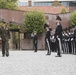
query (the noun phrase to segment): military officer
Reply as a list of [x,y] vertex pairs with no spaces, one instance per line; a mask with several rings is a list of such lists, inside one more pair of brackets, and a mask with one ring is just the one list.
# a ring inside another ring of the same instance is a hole
[[46,27],[46,34],[45,38],[47,45],[48,48],[47,55],[50,55],[51,53],[51,40],[50,39],[51,35],[50,30],[48,24]]
[[9,45],[10,33],[9,29],[6,27],[6,22],[4,20],[2,26],[0,29],[2,42],[2,55],[4,58],[5,54],[8,58],[9,54]]
[[62,35],[62,29],[63,31],[62,27],[61,22],[62,19],[58,16],[57,15],[56,22],[56,26],[57,24],[55,31],[55,35],[57,48],[57,56],[61,57],[61,50],[62,46],[61,48]]

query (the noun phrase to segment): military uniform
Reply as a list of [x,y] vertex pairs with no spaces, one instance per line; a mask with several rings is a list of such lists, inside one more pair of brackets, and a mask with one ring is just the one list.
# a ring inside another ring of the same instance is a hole
[[50,37],[51,33],[50,35],[50,30],[48,31],[46,31],[46,37],[45,38],[47,45],[48,48],[47,55],[50,55],[51,53],[51,42]]
[[62,42],[63,44],[63,53],[69,53],[68,40],[69,42],[69,36],[67,32],[67,30],[65,30],[63,34]]
[[[62,40],[62,27],[61,22],[60,24],[61,19],[58,15],[56,20],[58,20],[57,24],[58,22],[59,24],[58,23],[55,31],[55,35],[57,48],[57,55],[60,56],[61,56],[61,49],[60,51],[61,46],[60,45],[62,44],[60,44]],[[60,41],[59,42],[59,40],[60,40]]]
[[54,31],[51,31],[51,50],[54,52],[56,52],[56,39],[54,37]]
[[74,32],[74,36],[75,48],[75,55],[76,53],[76,26]]
[[3,25],[0,29],[2,41],[2,54],[3,58],[6,54],[6,56],[9,56],[9,45],[10,33],[9,29],[8,29],[5,27],[4,29]]

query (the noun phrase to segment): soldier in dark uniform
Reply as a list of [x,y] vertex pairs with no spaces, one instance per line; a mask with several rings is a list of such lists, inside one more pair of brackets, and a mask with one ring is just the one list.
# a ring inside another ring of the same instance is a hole
[[5,54],[8,58],[9,54],[9,45],[10,33],[9,29],[6,27],[6,22],[3,21],[2,27],[0,29],[2,41],[2,55],[4,58]]
[[35,52],[37,52],[37,48],[38,38],[37,33],[38,32],[34,31],[33,36],[33,42],[35,50]]
[[71,46],[72,50],[71,53],[74,53],[74,26],[72,26],[71,30],[70,34],[71,32]]
[[51,42],[50,37],[51,35],[50,30],[48,24],[46,27],[46,33],[45,40],[48,48],[47,55],[50,55],[51,53]]
[[75,28],[74,33],[74,37],[75,47],[75,55],[76,53],[76,25]]
[[51,32],[51,48],[53,52],[56,52],[56,39],[54,37],[55,31],[53,29]]
[[[57,50],[57,56],[61,57],[61,48],[63,47],[59,46],[62,44],[60,44],[62,40],[62,29],[63,31],[62,26],[60,22],[62,20],[58,15],[56,19],[56,24],[57,26],[55,31],[55,35],[57,48],[58,52]],[[60,43],[59,41],[60,39]]]
[[67,28],[65,28],[63,32],[63,36],[62,40],[63,46],[63,52],[65,53],[69,53],[68,40],[69,37]]

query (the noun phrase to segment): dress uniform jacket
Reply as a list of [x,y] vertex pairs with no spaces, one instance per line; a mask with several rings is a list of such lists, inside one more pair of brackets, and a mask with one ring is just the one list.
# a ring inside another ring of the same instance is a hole
[[55,32],[55,37],[57,37],[61,39],[62,39],[62,28],[61,24],[57,26]]
[[7,31],[5,27],[5,30],[2,26],[0,30],[1,31],[1,35],[2,41],[6,41],[6,40],[10,39],[10,33],[9,28]]

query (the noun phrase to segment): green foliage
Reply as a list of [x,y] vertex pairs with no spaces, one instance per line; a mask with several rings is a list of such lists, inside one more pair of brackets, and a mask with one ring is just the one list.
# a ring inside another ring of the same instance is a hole
[[43,33],[44,30],[45,18],[44,14],[41,12],[35,11],[32,11],[25,13],[24,18],[24,27],[26,31],[27,32],[32,33],[33,31],[37,31],[37,33]]
[[17,6],[17,0],[0,0],[0,8],[4,9],[2,8],[7,9],[11,9],[15,10],[18,9]]
[[18,34],[17,32],[13,32],[12,41],[14,45],[15,43],[15,45],[19,43],[19,39]]
[[71,18],[70,19],[71,25],[76,25],[76,10],[71,13]]
[[66,13],[66,9],[63,8],[61,11],[62,14]]
[[[19,25],[18,26],[13,24],[7,23],[6,26],[10,29],[19,29],[21,33],[23,31],[23,27]],[[0,28],[2,26],[2,22],[0,22]]]

